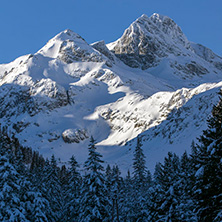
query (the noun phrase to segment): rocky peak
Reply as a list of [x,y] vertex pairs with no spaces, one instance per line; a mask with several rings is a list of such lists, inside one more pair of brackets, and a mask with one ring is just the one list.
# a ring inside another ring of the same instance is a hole
[[37,53],[44,55],[45,57],[56,58],[61,60],[66,63],[71,63],[76,61],[97,62],[103,62],[104,60],[102,54],[92,48],[81,36],[74,32],[68,29],[64,30],[66,31],[61,32],[53,38],[41,49],[36,53],[39,54]]
[[181,29],[172,19],[167,16],[159,15],[161,14],[154,13],[150,18],[150,19],[161,31],[167,35],[172,39],[177,41],[186,47],[189,48],[190,46],[189,42],[186,37],[183,33]]
[[178,55],[182,53],[181,48],[192,51],[190,44],[186,37],[183,33],[180,28],[173,20],[166,16],[160,15],[156,13],[150,17],[143,15],[131,24],[125,31],[121,38],[114,42],[107,45],[109,49],[115,53],[124,63],[132,67],[146,69],[153,66],[157,65],[162,58],[170,54]]
[[80,35],[69,29],[67,29],[61,32],[53,38],[60,38],[62,40],[68,40],[66,39],[70,40],[74,40],[72,41],[79,39],[80,39],[80,40],[85,42],[85,41]]
[[167,25],[169,29],[170,28],[175,28],[175,27],[177,28],[178,26],[172,19],[167,16],[161,15],[157,13],[154,13],[150,18],[150,20],[153,20],[151,21],[159,26],[163,25]]
[[58,34],[47,42],[47,44],[40,49],[37,53],[41,54],[47,57],[56,58],[58,57],[61,47],[65,42],[77,42],[81,44],[87,44],[83,38],[81,36],[74,32],[69,29],[66,29]]

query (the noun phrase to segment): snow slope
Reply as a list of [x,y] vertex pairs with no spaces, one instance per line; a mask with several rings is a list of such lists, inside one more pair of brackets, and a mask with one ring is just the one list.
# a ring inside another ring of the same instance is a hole
[[0,119],[1,127],[7,127],[10,134],[15,134],[23,145],[30,146],[48,157],[54,154],[64,163],[74,154],[79,162],[83,163],[86,159],[89,138],[92,134],[98,142],[98,147],[107,162],[112,164],[117,163],[125,170],[131,167],[133,148],[135,144],[134,138],[138,135],[143,135],[144,150],[147,157],[147,164],[152,170],[156,161],[161,161],[168,151],[174,151],[181,154],[185,149],[189,149],[192,140],[196,138],[206,126],[206,120],[211,111],[212,107],[218,100],[217,93],[222,86],[222,59],[204,46],[189,42],[177,24],[169,17],[155,14],[150,17],[143,15],[130,25],[121,38],[114,42],[107,45],[102,41],[89,45],[82,37],[70,30],[66,30],[58,34],[35,54],[23,56],[8,64],[0,64]]

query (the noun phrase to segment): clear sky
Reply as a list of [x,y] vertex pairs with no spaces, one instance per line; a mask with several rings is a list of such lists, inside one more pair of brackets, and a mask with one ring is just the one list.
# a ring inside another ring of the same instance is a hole
[[143,14],[151,15],[156,12],[171,17],[181,28],[190,41],[200,43],[210,48],[219,55],[222,56],[222,0],[39,0],[35,1],[29,0],[0,0],[0,63],[7,63],[24,54],[34,53],[39,49],[50,39],[58,33],[68,28],[79,34],[89,43],[104,39],[106,43],[112,42],[121,36],[124,30],[136,19]]

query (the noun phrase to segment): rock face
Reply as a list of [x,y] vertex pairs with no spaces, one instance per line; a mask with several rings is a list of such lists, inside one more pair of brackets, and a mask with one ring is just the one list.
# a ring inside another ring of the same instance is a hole
[[99,52],[98,51],[93,49],[81,36],[68,29],[57,35],[46,44],[43,48],[39,50],[39,53],[52,58],[57,58],[68,64],[75,62],[104,62],[108,59],[105,57]]
[[104,41],[98,41],[100,42],[96,42],[90,45],[92,46],[92,47],[97,50],[104,55],[109,59],[106,63],[109,67],[112,67],[112,64],[115,63],[115,57],[113,53],[109,51],[109,50],[106,45]]
[[167,57],[168,53],[172,53],[178,56],[181,54],[180,46],[192,51],[189,42],[183,33],[180,28],[173,20],[166,16],[162,16],[158,14],[153,14],[150,18],[145,15],[143,15],[130,25],[129,29],[126,29],[122,37],[115,42],[108,44],[108,48],[115,53],[115,55],[123,61],[123,62],[131,67],[136,68],[146,69],[153,66],[158,64],[161,58]]
[[72,40],[65,40],[61,45],[59,52],[60,55],[59,58],[60,59],[65,62],[69,64],[69,63],[73,63],[74,61],[93,62],[102,62],[103,60],[102,56],[98,52],[91,50],[90,51],[85,48],[80,48],[78,44],[74,43],[76,42]]
[[222,70],[222,58],[217,55],[216,54],[212,52],[213,51],[204,46],[200,44],[197,44],[191,43],[191,45],[195,53],[206,61],[212,63],[217,69]]
[[21,87],[16,85],[10,84],[12,85],[7,84],[9,85],[4,85],[0,87],[0,96],[1,94],[0,101],[0,118],[10,118],[14,116],[18,116],[22,114],[27,113],[32,116],[33,115],[35,115],[38,111],[39,107],[35,106],[35,102],[34,101],[29,94],[29,90],[28,87]]
[[[186,61],[186,57],[194,57],[195,63],[197,63],[200,57],[205,60],[214,64],[217,69],[221,69],[221,58],[205,47],[198,44],[190,43],[180,28],[171,18],[154,13],[151,17],[143,15],[130,25],[125,31],[121,38],[114,42],[107,45],[108,48],[120,59],[127,65],[133,68],[140,68],[143,70],[159,65],[166,57],[172,65],[172,61],[177,60],[178,57],[184,57],[184,61]],[[208,70],[201,64],[193,65],[195,64],[188,64],[183,68],[185,72],[199,75],[208,73]],[[175,66],[179,71],[181,70],[181,67]]]

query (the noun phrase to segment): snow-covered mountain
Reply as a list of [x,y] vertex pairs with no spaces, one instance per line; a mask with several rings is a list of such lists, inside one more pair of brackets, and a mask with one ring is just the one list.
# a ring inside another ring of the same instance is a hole
[[125,31],[122,37],[114,42],[106,45],[103,40],[89,45],[82,37],[70,30],[63,31],[50,40],[46,45],[33,55],[25,55],[8,64],[0,64],[0,119],[1,127],[7,127],[10,134],[15,134],[23,145],[31,146],[47,157],[54,153],[63,163],[68,160],[73,153],[81,164],[86,159],[89,136],[93,135],[98,142],[99,151],[103,154],[106,161],[110,163],[117,163],[124,169],[130,168],[135,138],[139,134],[143,135],[144,151],[147,156],[147,163],[151,171],[157,161],[161,161],[168,151],[173,151],[179,154],[190,147],[191,141],[197,137],[206,126],[206,120],[213,106],[218,100],[217,94],[222,86],[222,59],[204,46],[188,41],[179,26],[169,17],[154,14],[150,17],[143,15],[130,25]]

